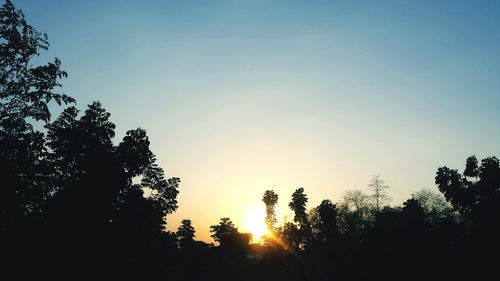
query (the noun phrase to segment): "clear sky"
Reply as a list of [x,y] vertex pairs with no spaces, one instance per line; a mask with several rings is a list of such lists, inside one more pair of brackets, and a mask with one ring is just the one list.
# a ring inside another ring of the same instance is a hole
[[178,212],[168,217],[168,229],[175,230],[183,218],[191,219],[197,231],[197,238],[210,242],[208,227],[227,215],[244,231],[244,221],[249,209],[263,208],[262,195],[266,189],[273,189],[279,194],[278,213],[281,222],[294,189],[303,186],[310,199],[308,207],[315,207],[323,198],[337,201],[346,190],[361,189],[367,192],[369,179],[378,173],[389,185],[393,204],[399,204],[423,187],[435,189],[434,178],[436,169],[443,165],[463,170],[466,157],[475,153],[480,158],[500,154],[500,1],[180,1],[60,1],[14,0],[15,5],[22,9],[33,26],[49,35],[50,49],[44,56],[60,58],[69,77],[63,81],[64,92],[76,98],[80,108],[97,99],[110,111],[117,126],[117,143],[126,130],[140,126],[148,131],[154,152],[167,175],[181,177]]

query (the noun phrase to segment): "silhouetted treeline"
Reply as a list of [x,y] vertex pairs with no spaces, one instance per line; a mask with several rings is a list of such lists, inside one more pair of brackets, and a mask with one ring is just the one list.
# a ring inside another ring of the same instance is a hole
[[145,131],[141,129],[130,130],[116,146],[113,142],[115,125],[109,120],[110,114],[96,101],[81,113],[75,106],[69,106],[52,122],[49,102],[68,105],[74,104],[75,100],[66,95],[58,93],[59,80],[67,75],[62,69],[58,59],[43,65],[33,66],[33,58],[48,47],[47,36],[38,32],[27,23],[21,11],[16,10],[9,0],[0,8],[0,56],[0,144],[0,237],[2,253],[2,274],[12,276],[12,280],[32,278],[42,279],[107,278],[139,278],[162,275],[162,265],[169,258],[167,248],[171,246],[169,234],[164,231],[164,217],[177,209],[178,178],[165,179],[163,171],[156,163],[154,154],[149,150],[149,141]]
[[[145,129],[128,130],[120,142],[114,142],[115,126],[110,120],[110,114],[96,101],[82,111],[76,108],[74,99],[60,92],[60,79],[67,76],[57,58],[46,64],[33,66],[33,59],[49,47],[47,36],[37,31],[27,23],[23,13],[7,0],[0,9],[0,246],[1,252],[0,275],[1,280],[101,280],[388,280],[476,280],[495,279],[500,233],[500,163],[496,157],[485,158],[479,163],[475,156],[468,157],[463,173],[443,166],[437,170],[435,181],[440,193],[424,189],[416,193],[400,206],[389,206],[388,186],[380,176],[375,176],[369,183],[370,195],[358,190],[348,191],[337,201],[325,199],[317,206],[310,208],[304,187],[294,191],[288,205],[294,214],[293,221],[279,222],[274,211],[279,198],[273,190],[265,190],[262,200],[266,209],[266,223],[269,232],[260,244],[250,243],[252,236],[241,232],[227,216],[209,229],[217,246],[195,240],[196,232],[190,219],[183,220],[176,233],[165,231],[166,216],[176,210],[180,178],[165,178],[163,169],[157,165]],[[65,106],[57,118],[52,118],[49,108],[56,105]]]

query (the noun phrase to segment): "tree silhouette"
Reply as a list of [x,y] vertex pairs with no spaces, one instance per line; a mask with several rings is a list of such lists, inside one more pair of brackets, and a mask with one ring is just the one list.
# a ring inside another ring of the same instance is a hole
[[[495,157],[482,158],[481,165],[477,167],[477,160],[475,156],[471,156],[466,161],[466,166],[463,176],[457,170],[446,167],[438,168],[435,179],[436,184],[445,197],[462,216],[465,222],[458,245],[461,249],[454,260],[461,266],[467,269],[468,276],[476,278],[477,274],[472,274],[475,272],[481,275],[481,279],[494,274],[495,264],[493,260],[489,258],[500,250],[500,244],[497,239],[500,234],[500,161]],[[441,229],[448,234],[458,228],[448,221]],[[474,257],[474,259],[467,259],[467,257]]]
[[463,174],[466,177],[472,177],[477,179],[477,178],[479,174],[478,166],[478,162],[476,157],[474,154],[466,159],[466,167]]
[[194,228],[191,224],[191,220],[187,219],[183,219],[176,233],[179,243],[180,248],[188,248],[192,246],[194,242],[195,233],[195,229]]
[[285,223],[280,233],[281,240],[283,240],[288,248],[290,248],[296,251],[300,250],[301,244],[303,242],[302,235],[299,228],[293,223],[289,222],[288,222],[286,223]]
[[75,102],[72,98],[63,94],[58,94],[53,91],[60,86],[59,79],[67,76],[60,68],[60,62],[57,58],[52,62],[43,65],[33,66],[33,58],[39,55],[41,51],[48,49],[47,35],[39,32],[28,24],[23,13],[15,8],[11,1],[6,0],[0,9],[0,154],[0,176],[2,180],[2,187],[0,191],[0,234],[9,232],[20,226],[39,221],[42,216],[45,201],[50,193],[47,175],[50,169],[46,164],[44,157],[45,151],[43,134],[34,130],[29,120],[40,120],[47,123],[50,119],[50,113],[48,109],[48,103],[53,100],[58,104]]
[[292,199],[288,206],[290,207],[290,208],[294,213],[294,222],[295,222],[302,226],[307,224],[306,203],[307,205],[308,200],[307,196],[304,193],[304,189],[301,187],[295,190],[295,191],[292,195]]
[[[294,239],[298,239],[298,241],[291,241],[291,243],[298,246],[302,251],[306,248],[312,236],[310,224],[308,218],[306,211],[306,206],[308,199],[302,187],[296,189],[292,195],[292,199],[289,205],[290,209],[294,212],[294,222],[298,224],[298,231],[299,235],[294,235],[295,228],[291,227],[287,228],[291,231],[292,234],[288,236]],[[282,230],[286,231],[287,229]]]
[[443,218],[450,216],[455,216],[453,208],[449,202],[447,202],[445,198],[441,193],[435,192],[429,189],[423,189],[413,194],[412,195],[412,199],[416,200],[422,208],[428,217],[432,220]]
[[379,213],[381,205],[386,203],[389,200],[388,195],[386,191],[389,187],[390,186],[386,185],[384,180],[378,175],[375,175],[371,180],[369,184],[369,186],[372,191],[372,199],[374,200],[375,206],[375,211]]
[[118,154],[120,159],[123,163],[125,171],[128,177],[135,177],[141,175],[145,169],[149,166],[150,163],[154,162],[154,157],[153,153],[149,149],[150,143],[145,130],[139,129],[131,130],[127,131],[125,136],[122,141],[119,145],[117,149]]
[[269,231],[273,232],[274,230],[275,225],[277,222],[275,211],[275,207],[278,201],[278,195],[272,190],[266,190],[265,192],[262,200],[266,206],[266,216],[265,220],[267,227]]
[[[0,245],[9,259],[9,267],[21,280],[23,272],[33,272],[38,279],[53,278],[80,272],[88,277],[99,272],[103,278],[118,274],[125,276],[139,274],[141,266],[159,262],[157,251],[164,236],[165,216],[177,209],[178,178],[165,179],[163,170],[156,164],[154,155],[149,149],[149,141],[145,131],[141,129],[128,131],[123,141],[117,146],[113,143],[115,125],[109,120],[110,114],[97,102],[91,103],[80,118],[76,107],[67,107],[54,121],[50,122],[49,102],[53,101],[60,105],[75,102],[72,98],[54,91],[60,86],[59,80],[67,75],[60,67],[61,62],[57,59],[45,65],[33,66],[33,58],[48,47],[47,36],[38,32],[27,23],[22,12],[17,10],[9,0],[0,9],[0,175],[2,182],[0,189]],[[41,123],[45,123],[46,134],[35,130]],[[134,177],[141,178],[141,186],[132,182]],[[58,270],[48,270],[56,263]],[[22,266],[34,270],[20,270]]]
[[425,231],[426,227],[426,219],[425,211],[417,200],[411,198],[403,203],[402,213],[405,219],[406,227],[408,230],[408,234],[414,236],[418,236],[420,231],[421,232]]
[[314,208],[310,217],[311,224],[313,231],[315,237],[319,244],[319,248],[326,248],[331,249],[335,241],[338,237],[337,212],[336,205],[329,200],[323,200],[320,205]]
[[373,215],[371,211],[372,207],[369,196],[358,190],[354,190],[352,191],[348,191],[343,195],[343,199],[339,206],[338,216],[339,218],[339,227],[340,231],[355,239],[359,239],[373,220]]
[[[439,189],[450,203],[464,215],[467,216],[482,227],[493,227],[498,231],[499,225],[497,218],[500,216],[500,161],[495,157],[487,157],[481,161],[481,166],[477,168],[476,164],[475,156],[470,156],[466,162],[466,167],[463,177],[458,171],[444,167],[439,168],[436,174],[435,181]],[[469,177],[478,177],[478,180],[470,181]]]
[[[50,149],[46,158],[53,168],[51,177],[52,195],[48,200],[46,217],[51,235],[60,247],[60,255],[69,256],[78,254],[78,259],[91,258],[95,252],[104,253],[97,258],[93,257],[95,271],[109,267],[109,256],[116,257],[115,262],[122,261],[129,264],[126,270],[132,270],[141,266],[159,244],[164,230],[165,216],[177,208],[178,178],[165,179],[163,170],[156,165],[154,156],[149,149],[149,141],[144,130],[140,129],[128,131],[122,142],[117,147],[112,143],[115,125],[109,120],[110,114],[97,102],[93,102],[79,119],[77,109],[69,107],[52,123],[47,124],[47,145]],[[75,239],[82,241],[68,253],[68,246]],[[132,177],[142,177],[141,186],[132,182]],[[77,270],[75,263],[67,266],[68,271]]]
[[0,9],[0,35],[2,39],[0,46],[0,96],[1,100],[0,107],[0,121],[7,119],[11,121],[20,122],[27,117],[47,122],[51,119],[47,103],[53,100],[58,104],[74,102],[74,99],[63,94],[56,94],[53,89],[60,86],[59,79],[67,76],[67,73],[60,69],[60,62],[57,58],[49,64],[33,67],[31,62],[34,57],[38,56],[42,50],[47,50],[49,46],[47,35],[39,32],[27,23],[24,15],[20,10],[16,10],[11,1],[7,0]]
[[234,242],[235,238],[238,233],[238,230],[230,219],[226,217],[222,218],[221,217],[219,224],[210,226],[210,230],[213,234],[210,236],[217,242],[219,242],[222,247],[229,245]]

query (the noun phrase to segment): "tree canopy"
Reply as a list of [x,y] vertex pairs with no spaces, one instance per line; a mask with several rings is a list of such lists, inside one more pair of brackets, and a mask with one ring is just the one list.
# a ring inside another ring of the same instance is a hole
[[[56,91],[61,87],[60,80],[68,75],[61,68],[61,61],[57,59],[44,65],[33,66],[33,59],[49,48],[48,36],[39,32],[28,24],[23,13],[7,0],[0,9],[0,176],[3,180],[0,190],[0,240],[13,270],[31,261],[39,267],[49,266],[49,262],[60,264],[60,276],[74,271],[87,260],[93,260],[92,268],[84,273],[90,275],[97,271],[112,274],[114,266],[130,263],[129,273],[134,272],[152,258],[150,249],[157,247],[163,237],[166,215],[176,210],[179,178],[165,178],[163,169],[158,166],[154,155],[149,148],[150,143],[145,130],[140,128],[129,130],[118,145],[114,145],[115,125],[110,119],[111,114],[105,110],[99,102],[92,102],[81,115],[77,107],[68,105],[75,103],[75,99]],[[52,122],[49,104],[52,100],[58,105],[67,105],[56,119]],[[50,260],[39,255],[52,253]],[[134,183],[133,178],[141,178],[141,184]],[[20,253],[30,253],[24,258]]]
[[176,233],[177,236],[179,240],[179,244],[180,248],[187,248],[193,245],[194,241],[195,233],[196,232],[194,228],[191,223],[191,220],[187,219],[183,219]]
[[265,220],[268,230],[273,231],[275,226],[277,222],[275,211],[275,207],[278,201],[278,195],[272,190],[266,190],[263,196],[262,202],[263,201],[266,207],[266,218]]

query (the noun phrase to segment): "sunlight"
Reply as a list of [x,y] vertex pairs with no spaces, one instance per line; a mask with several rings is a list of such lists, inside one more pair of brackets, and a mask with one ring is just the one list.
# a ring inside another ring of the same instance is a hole
[[267,228],[265,222],[265,216],[266,216],[264,208],[251,208],[247,213],[245,219],[245,226],[246,230],[252,234],[252,242],[261,242],[262,236],[268,233]]

